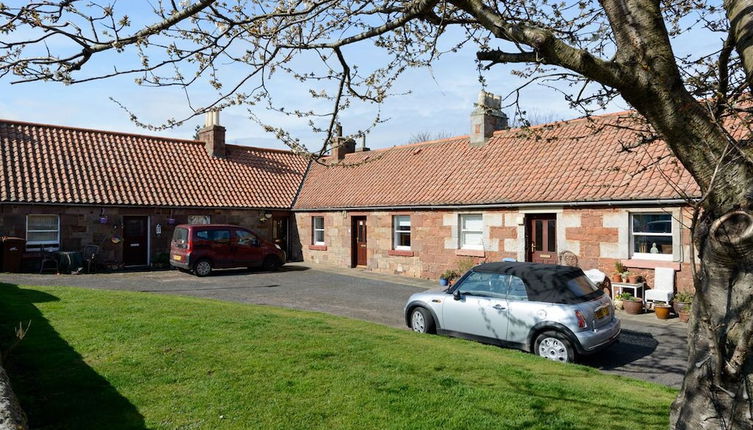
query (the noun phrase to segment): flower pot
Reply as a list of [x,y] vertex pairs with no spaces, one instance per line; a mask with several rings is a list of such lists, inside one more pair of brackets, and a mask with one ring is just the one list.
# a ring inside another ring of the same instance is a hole
[[690,315],[690,311],[687,309],[683,309],[678,313],[679,319],[682,322],[686,323],[689,321]]
[[448,280],[443,278],[440,278],[439,281],[439,285],[442,286],[448,286]]
[[628,278],[628,283],[635,284],[637,284],[640,275],[630,275]]
[[675,313],[679,316],[682,311],[687,309],[690,307],[690,303],[673,301],[673,308]]
[[623,307],[626,313],[630,314],[635,315],[642,313],[643,309],[643,304],[642,299],[638,299],[634,300],[623,300]]
[[664,320],[669,319],[670,313],[670,306],[666,305],[664,306],[655,306],[655,314],[658,319],[660,319]]
[[624,309],[623,308],[623,301],[618,299],[615,299],[613,302],[614,308],[620,310]]
[[616,273],[611,276],[611,281],[614,282],[622,282],[622,275],[618,273]]

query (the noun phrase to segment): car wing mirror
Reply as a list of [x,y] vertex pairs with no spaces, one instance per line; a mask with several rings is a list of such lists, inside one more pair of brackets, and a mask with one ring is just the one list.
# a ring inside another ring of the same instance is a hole
[[252,239],[250,242],[252,246],[257,247],[260,245],[259,240],[257,239]]
[[452,294],[453,294],[454,301],[455,300],[461,300],[461,294],[459,290],[460,289],[455,289]]

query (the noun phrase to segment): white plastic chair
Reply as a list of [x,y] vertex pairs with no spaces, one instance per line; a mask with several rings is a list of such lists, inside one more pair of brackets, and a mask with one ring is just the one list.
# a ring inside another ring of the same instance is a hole
[[670,268],[662,268],[660,267],[655,269],[655,273],[654,288],[646,290],[644,293],[644,299],[647,304],[650,301],[662,301],[666,303],[670,302],[674,296],[674,269]]

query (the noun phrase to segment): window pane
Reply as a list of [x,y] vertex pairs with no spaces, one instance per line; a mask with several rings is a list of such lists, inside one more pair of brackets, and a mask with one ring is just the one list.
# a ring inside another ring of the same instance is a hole
[[398,230],[410,230],[411,223],[410,222],[410,216],[396,216],[394,217],[394,221],[395,229]]
[[522,279],[516,276],[510,275],[510,284],[508,296],[508,300],[514,300],[527,301],[528,299],[527,292],[525,284]]
[[323,229],[324,227],[324,221],[323,217],[313,217],[314,229]]
[[188,224],[210,224],[211,218],[210,216],[206,215],[189,215],[188,218]]
[[633,252],[639,253],[671,255],[673,253],[672,240],[672,236],[645,236],[637,234],[633,236]]
[[633,214],[633,233],[658,233],[671,234],[671,214]]
[[483,229],[483,222],[482,215],[478,214],[471,215],[461,215],[461,220],[462,230],[468,230],[481,232]]
[[547,252],[556,252],[556,233],[555,220],[549,220],[548,223],[547,239],[548,243],[548,247]]
[[322,230],[318,230],[314,232],[314,241],[318,243],[323,243],[324,241],[324,231]]
[[58,219],[57,215],[28,215],[28,230],[57,230],[58,226]]
[[472,272],[462,283],[458,288],[461,293],[487,297],[496,297],[503,298],[507,289],[507,281],[508,275],[494,273]]
[[461,237],[462,241],[461,243],[463,247],[482,247],[482,233],[478,232],[463,232]]
[[27,241],[32,242],[40,242],[57,243],[58,237],[58,232],[27,232]]
[[396,244],[397,246],[406,247],[410,247],[411,243],[410,234],[411,233],[399,232],[397,234],[397,239]]
[[542,220],[535,220],[534,225],[534,251],[543,251],[543,225]]
[[223,243],[225,242],[229,242],[230,238],[230,231],[228,230],[213,230],[209,232],[209,236],[210,240],[217,242]]

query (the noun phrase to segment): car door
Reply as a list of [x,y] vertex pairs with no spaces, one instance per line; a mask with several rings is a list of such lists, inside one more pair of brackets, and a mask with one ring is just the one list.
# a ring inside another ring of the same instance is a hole
[[260,246],[260,241],[256,235],[249,231],[241,229],[236,229],[234,241],[235,245],[235,261],[238,266],[257,266],[261,265],[263,259],[262,250]]
[[231,237],[229,228],[223,228],[221,229],[213,229],[208,231],[209,236],[210,248],[215,267],[233,267],[233,250],[231,246]]
[[509,325],[508,332],[508,341],[522,344],[526,342],[531,329],[546,313],[547,303],[529,301],[526,285],[522,279],[512,274],[509,278],[508,303],[508,307],[509,319],[514,322]]
[[508,303],[506,297],[509,276],[495,273],[473,272],[455,287],[459,292],[459,301],[452,297],[444,301],[442,311],[443,323],[441,327],[445,330],[462,334],[485,338],[503,342],[507,340],[508,322]]

